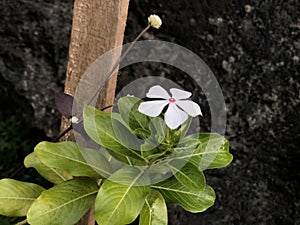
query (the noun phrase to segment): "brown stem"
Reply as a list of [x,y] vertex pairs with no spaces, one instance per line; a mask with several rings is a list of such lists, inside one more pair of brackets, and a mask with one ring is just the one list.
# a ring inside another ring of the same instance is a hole
[[26,167],[22,164],[18,167],[18,169],[13,172],[9,177],[10,178],[12,178],[17,174],[23,169]]
[[15,225],[22,225],[27,224],[27,219],[24,220],[19,222]]
[[76,223],[78,224],[93,225],[95,225],[95,222],[93,214],[94,214],[94,205],[92,205],[88,212]]
[[55,138],[51,141],[55,142],[60,141],[58,140],[70,131],[72,130],[72,125],[71,125],[61,133]]

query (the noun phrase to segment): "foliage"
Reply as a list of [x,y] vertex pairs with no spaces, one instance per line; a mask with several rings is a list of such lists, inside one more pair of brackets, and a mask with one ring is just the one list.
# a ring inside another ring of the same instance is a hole
[[35,168],[43,177],[56,185],[47,190],[37,185],[8,179],[0,180],[0,214],[8,216],[19,216],[26,215],[28,224],[45,225],[50,224],[71,225],[76,223],[94,203],[95,207],[94,215],[98,224],[127,224],[133,222],[140,214],[140,225],[167,225],[167,204],[174,203],[193,213],[202,212],[214,204],[215,196],[214,190],[206,183],[203,171],[207,169],[226,167],[231,161],[233,156],[229,153],[229,143],[222,135],[203,133],[187,135],[190,119],[177,129],[172,130],[167,127],[161,117],[151,118],[140,113],[137,109],[142,101],[138,98],[126,96],[118,101],[119,113],[106,113],[89,106],[85,106],[83,115],[84,129],[91,139],[101,146],[98,150],[82,146],[72,142],[62,142],[58,143],[42,142],[35,147],[34,152],[25,157],[25,166]]

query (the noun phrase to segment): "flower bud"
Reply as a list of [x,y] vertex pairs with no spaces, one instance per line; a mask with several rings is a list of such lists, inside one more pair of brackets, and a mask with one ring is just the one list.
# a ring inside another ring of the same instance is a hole
[[74,115],[71,119],[71,122],[75,124],[78,124],[79,123],[79,119],[75,116]]
[[159,29],[162,23],[162,21],[159,16],[155,15],[150,15],[148,18],[149,25],[157,29]]

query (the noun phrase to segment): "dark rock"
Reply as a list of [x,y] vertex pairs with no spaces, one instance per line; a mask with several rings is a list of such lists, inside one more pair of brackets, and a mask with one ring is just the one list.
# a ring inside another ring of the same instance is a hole
[[25,110],[22,112],[23,116],[35,126],[45,131],[48,136],[53,136],[58,132],[59,126],[59,114],[55,112],[54,99],[54,93],[62,91],[66,68],[72,13],[72,1],[29,1],[25,0],[17,1],[11,1],[5,0],[1,2],[1,22],[0,26],[1,34],[1,48],[0,69],[1,77],[12,84],[12,88],[9,92],[14,92],[27,100],[32,111]]
[[[297,166],[300,154],[295,141],[300,140],[299,133],[300,89],[299,76],[299,10],[300,4],[294,0],[284,1],[220,1],[178,1],[163,2],[154,0],[148,1],[133,1],[128,24],[133,24],[140,20],[138,25],[128,27],[126,37],[129,42],[137,32],[136,29],[145,26],[143,19],[150,13],[155,12],[163,18],[163,25],[159,31],[148,31],[155,33],[155,37],[180,44],[200,55],[214,72],[222,88],[226,103],[228,120],[226,134],[231,144],[231,151],[234,155],[234,161],[228,168],[207,171],[207,182],[215,189],[217,196],[216,204],[212,208],[201,214],[191,214],[178,207],[173,206],[169,211],[169,218],[170,224],[203,224],[207,225],[230,224],[300,224],[299,207],[299,170]],[[142,68],[134,65],[124,77],[132,75],[138,78]],[[122,87],[125,84],[122,72],[119,78]],[[148,69],[150,74],[157,74],[157,64],[154,70]],[[190,85],[179,80],[186,87]],[[167,66],[161,66],[161,70]]]

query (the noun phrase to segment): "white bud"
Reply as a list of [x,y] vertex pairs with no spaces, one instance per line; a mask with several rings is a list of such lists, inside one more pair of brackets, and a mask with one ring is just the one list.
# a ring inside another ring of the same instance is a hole
[[75,124],[78,124],[79,123],[79,119],[75,116],[74,115],[71,119],[71,122]]
[[155,15],[150,15],[148,18],[149,25],[157,29],[159,29],[162,24],[162,21],[159,16]]

